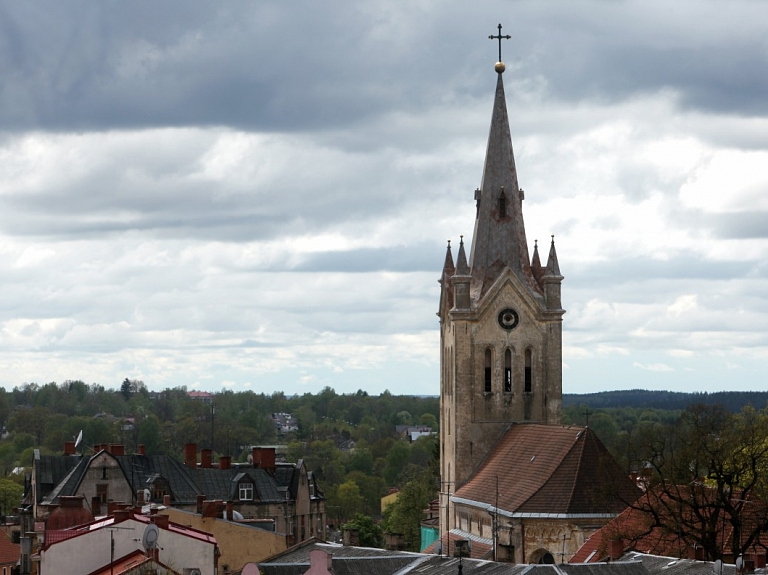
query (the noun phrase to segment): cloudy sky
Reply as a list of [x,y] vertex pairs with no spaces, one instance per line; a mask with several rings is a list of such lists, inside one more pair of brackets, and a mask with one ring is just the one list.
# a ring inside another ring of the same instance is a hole
[[314,392],[329,384],[339,392],[438,393],[438,280],[447,239],[471,234],[495,86],[496,25],[504,24],[505,83],[529,243],[555,233],[563,281],[565,393],[635,388],[705,391],[766,389],[768,346],[768,3],[753,1],[494,1],[482,2],[418,0],[207,2],[24,2],[0,0],[0,386],[80,379],[115,387],[126,377],[143,379],[152,390],[182,385],[197,389]]

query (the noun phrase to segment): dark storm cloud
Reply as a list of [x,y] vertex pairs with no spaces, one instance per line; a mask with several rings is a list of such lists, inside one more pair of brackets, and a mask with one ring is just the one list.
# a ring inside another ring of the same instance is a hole
[[0,9],[0,73],[5,80],[0,93],[0,123],[7,128],[96,129],[156,126],[223,125],[269,130],[286,130],[348,125],[367,115],[389,109],[402,109],[426,96],[425,92],[412,92],[409,83],[427,62],[415,60],[408,33],[394,34],[397,24],[381,25],[373,10],[329,4],[294,4],[231,2],[225,5],[183,2],[145,3],[49,3],[33,4],[4,4]]
[[[658,6],[649,6],[647,19],[635,18],[639,6],[628,2],[615,5],[565,3],[545,16],[532,3],[490,5],[479,11],[453,3],[436,12],[415,8],[409,12],[390,7],[331,3],[230,2],[223,4],[180,2],[52,2],[30,3],[0,3],[0,124],[7,129],[91,130],[155,126],[219,125],[270,131],[337,129],[389,111],[422,110],[439,99],[484,93],[480,64],[494,57],[495,48],[487,39],[496,18],[507,16],[514,39],[505,48],[510,64],[510,82],[546,76],[550,91],[563,100],[620,99],[669,87],[680,91],[682,104],[702,109],[752,113],[768,110],[768,52],[755,45],[764,42],[762,36],[713,35],[703,44],[687,30],[696,24],[696,15],[666,20],[663,40],[657,38],[652,16],[663,19],[668,15]],[[746,12],[757,19],[763,9],[752,5]]]

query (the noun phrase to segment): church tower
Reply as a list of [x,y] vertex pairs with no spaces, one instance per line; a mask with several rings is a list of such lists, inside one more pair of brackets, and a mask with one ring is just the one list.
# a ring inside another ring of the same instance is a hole
[[[522,211],[524,192],[519,187],[510,133],[502,76],[505,68],[500,55],[495,68],[498,76],[481,187],[475,191],[476,217],[469,261],[462,236],[455,263],[449,242],[442,273],[439,312],[441,335],[441,509],[448,509],[448,499],[471,475],[510,424],[516,422],[560,423],[562,396],[562,335],[561,276],[553,238],[546,266],[542,266],[536,244],[531,259],[528,249]],[[454,527],[451,510],[441,522],[441,533]]]

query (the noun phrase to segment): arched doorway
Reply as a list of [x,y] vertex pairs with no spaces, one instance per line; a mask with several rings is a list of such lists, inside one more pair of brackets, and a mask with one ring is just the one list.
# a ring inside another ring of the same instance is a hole
[[548,550],[543,548],[539,548],[531,554],[529,563],[534,564],[555,564],[555,560],[553,555]]

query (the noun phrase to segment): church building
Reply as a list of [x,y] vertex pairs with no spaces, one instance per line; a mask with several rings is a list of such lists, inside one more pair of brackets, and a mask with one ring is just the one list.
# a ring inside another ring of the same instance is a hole
[[[621,492],[631,500],[637,491],[590,429],[561,426],[562,394],[562,278],[553,236],[546,261],[542,266],[536,242],[530,257],[523,217],[524,193],[519,184],[511,139],[503,82],[504,63],[496,63],[497,82],[482,182],[474,194],[476,215],[469,258],[462,236],[455,262],[449,242],[440,281],[441,379],[440,457],[441,461],[440,532],[443,545],[454,539],[474,539],[475,549],[488,549],[487,558],[519,562],[549,561],[567,556],[566,547],[575,551],[590,533],[624,509],[625,505],[596,496],[603,478],[607,483],[620,476]],[[529,536],[538,531],[538,540],[526,540],[526,526]]]

